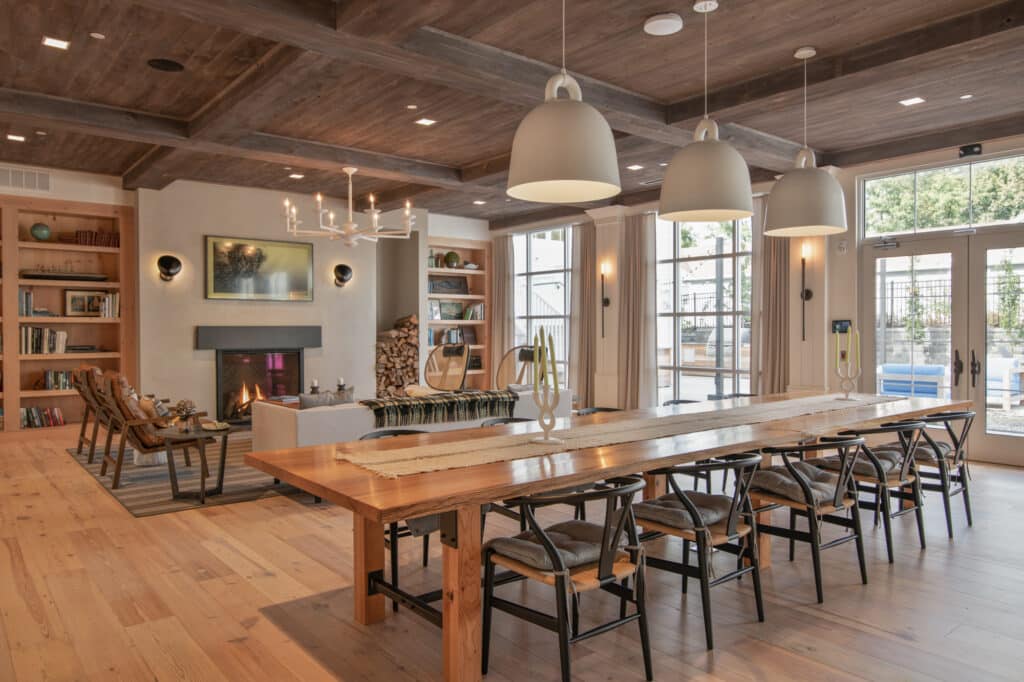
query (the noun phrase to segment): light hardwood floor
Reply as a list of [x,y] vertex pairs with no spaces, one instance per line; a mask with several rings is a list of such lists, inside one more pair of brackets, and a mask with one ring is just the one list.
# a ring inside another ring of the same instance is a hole
[[[351,560],[351,515],[338,507],[313,505],[308,498],[278,498],[141,519],[133,518],[62,451],[75,439],[71,429],[4,436],[0,449],[0,680],[387,680],[437,680],[441,674],[440,632],[409,612],[390,615],[383,625],[364,628],[352,621]],[[757,624],[749,580],[712,590],[717,649],[705,651],[698,589],[683,597],[676,577],[650,570],[649,595],[656,680],[790,680],[1021,680],[1024,659],[1024,549],[1017,531],[1024,531],[1020,504],[1024,470],[974,465],[975,527],[968,530],[959,499],[954,502],[956,540],[946,540],[939,496],[927,495],[928,550],[918,551],[912,515],[896,521],[897,562],[887,565],[882,532],[867,521],[870,585],[860,586],[852,544],[824,553],[825,605],[816,606],[809,551],[798,546],[796,563],[786,561],[784,542],[775,542],[774,568],[765,574],[767,623]],[[490,681],[558,679],[558,649],[552,634],[497,612]],[[637,629],[629,626],[573,646],[574,678],[581,680],[643,680]],[[430,590],[440,585],[440,547],[437,541],[429,569],[419,566],[420,542],[403,543],[403,588]],[[552,593],[542,586],[518,584],[499,589],[538,608],[553,610]],[[616,611],[617,603],[607,594],[586,594],[582,610],[584,626]],[[511,521],[490,515],[487,536],[518,530]],[[650,552],[678,557],[680,544],[661,540]]]

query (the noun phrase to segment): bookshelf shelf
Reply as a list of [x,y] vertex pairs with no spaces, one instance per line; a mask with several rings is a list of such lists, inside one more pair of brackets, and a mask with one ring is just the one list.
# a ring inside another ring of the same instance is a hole
[[[486,275],[487,270],[481,269],[447,268],[438,268],[428,267],[427,270],[428,275],[460,275],[481,276]],[[442,239],[437,242],[437,248],[442,250]],[[432,239],[429,243],[433,246],[436,243]]]
[[[85,409],[75,390],[38,388],[44,386],[66,386],[65,379],[51,382],[49,373],[66,372],[84,364],[96,364],[104,370],[123,372],[134,385],[138,380],[138,339],[137,328],[138,257],[134,207],[28,196],[0,195],[0,265],[8,277],[0,279],[3,315],[0,319],[0,332],[7,356],[0,366],[3,382],[3,432],[18,432],[26,416],[36,415],[35,422],[61,419],[68,424],[80,423]],[[103,296],[97,310],[117,312],[112,306],[119,305],[119,317],[77,317],[67,315],[69,305],[79,303],[67,300],[65,290],[95,291],[118,296]],[[27,354],[18,352],[22,348],[38,348],[41,339],[52,348],[77,347],[102,349],[97,351]],[[35,241],[31,235],[32,225],[42,222],[51,229],[52,241]],[[106,278],[102,281],[60,279],[63,272],[96,273]],[[43,280],[18,275],[28,272],[43,273]],[[32,311],[51,311],[54,315],[31,315]],[[39,332],[35,329],[50,329],[49,338]],[[93,242],[98,245],[76,243],[80,241]],[[120,246],[99,246],[114,243]]]
[[486,324],[486,320],[431,320],[427,323],[432,326],[481,326]]
[[473,301],[485,301],[486,297],[482,294],[428,294],[428,299],[433,300]]
[[120,247],[110,247],[69,244],[42,242],[35,242],[19,241],[17,246],[21,249],[30,249],[44,251],[67,252],[87,253],[116,254],[120,254]]

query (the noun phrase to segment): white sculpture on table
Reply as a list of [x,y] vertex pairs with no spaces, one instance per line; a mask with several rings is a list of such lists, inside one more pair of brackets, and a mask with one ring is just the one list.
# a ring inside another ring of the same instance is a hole
[[550,435],[555,425],[555,411],[559,403],[560,397],[556,361],[553,340],[550,334],[546,335],[543,326],[534,337],[534,360],[533,364],[534,378],[533,398],[538,408],[538,422],[544,434],[531,440],[534,442],[549,443],[561,443],[561,440]]
[[843,400],[859,400],[855,397],[851,398],[851,393],[857,390],[857,381],[861,375],[860,338],[859,330],[851,326],[846,329],[846,347],[843,351],[840,337],[843,335],[839,332],[834,332],[836,361],[835,371],[840,380],[840,389],[844,394]]

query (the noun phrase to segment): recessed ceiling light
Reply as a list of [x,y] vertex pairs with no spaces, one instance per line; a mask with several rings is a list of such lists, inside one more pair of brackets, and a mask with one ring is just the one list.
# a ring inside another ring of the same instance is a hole
[[7,140],[11,141],[20,142],[24,142],[26,138],[22,135],[8,133],[6,136]]
[[907,107],[923,103],[925,102],[925,99],[918,97],[910,97],[912,98],[904,99],[899,101],[900,104]]
[[968,100],[973,98],[973,94],[964,94],[959,97],[960,100]]
[[473,203],[475,205],[485,205],[487,202],[484,200],[474,200]]
[[695,12],[702,13],[709,13],[714,11],[718,8],[718,4],[717,0],[699,0],[692,5]]
[[430,126],[434,125],[437,121],[427,118],[421,118],[417,120],[416,119],[415,123],[423,126]]
[[105,34],[98,32],[92,32],[88,35],[92,38],[98,40],[103,40],[106,38]]
[[650,16],[644,21],[644,32],[653,36],[666,36],[674,34],[678,32],[683,28],[684,24],[682,17],[678,14],[674,13],[662,13]]
[[304,178],[304,174],[298,173],[291,173],[288,178],[299,180],[297,179],[302,179]]
[[416,110],[418,109],[418,105],[414,104],[407,104],[406,107],[407,110]]
[[36,132],[35,130],[35,135],[40,136],[46,136],[48,133],[45,131],[41,130],[37,130]]
[[179,72],[184,71],[185,67],[179,62],[170,59],[162,58],[155,58],[147,61],[147,64],[152,68],[159,71],[170,72]]
[[506,198],[505,201],[507,203],[511,202],[513,200],[509,198]]
[[63,50],[67,50],[71,44],[67,41],[47,36],[43,36],[42,43],[45,46]]
[[641,170],[645,167],[644,166],[637,164],[633,164],[626,167],[628,170],[635,171]]
[[658,164],[660,168],[661,167],[667,167],[668,165],[668,163],[662,162]]

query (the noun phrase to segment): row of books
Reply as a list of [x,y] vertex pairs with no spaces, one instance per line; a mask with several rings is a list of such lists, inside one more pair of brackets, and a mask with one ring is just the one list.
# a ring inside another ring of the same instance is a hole
[[18,315],[22,317],[27,316],[33,316],[35,313],[33,292],[28,289],[18,289]]
[[468,320],[484,320],[484,303],[476,303],[465,307],[463,313],[463,319]]
[[99,303],[99,317],[108,318],[118,318],[120,311],[120,293],[109,293],[100,298]]
[[75,242],[80,245],[98,246],[105,247],[119,247],[119,233],[115,232],[82,230],[75,231]]
[[61,409],[57,407],[49,407],[45,408],[35,407],[20,408],[20,424],[21,428],[38,428],[64,425],[65,421]]
[[[119,317],[120,309],[120,292],[102,294],[83,294],[76,297],[74,305],[80,305],[82,309],[70,310],[64,314],[75,314],[72,316],[115,318]],[[34,303],[34,292],[30,289],[18,289],[18,317],[50,317],[59,316],[59,312],[53,312],[45,308],[35,308]],[[69,303],[69,307],[73,304]]]
[[69,370],[44,370],[42,377],[41,388],[48,390],[67,390],[72,388],[72,379],[73,371]]
[[25,355],[32,354],[62,354],[68,352],[67,342],[68,336],[67,331],[23,325],[20,330],[20,353]]

